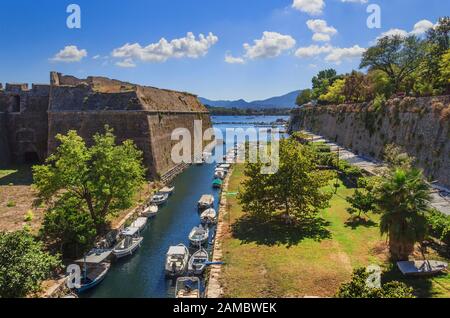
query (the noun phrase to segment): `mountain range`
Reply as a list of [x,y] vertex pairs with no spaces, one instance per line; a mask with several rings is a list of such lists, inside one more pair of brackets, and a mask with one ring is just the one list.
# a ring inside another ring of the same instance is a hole
[[232,108],[253,109],[278,108],[293,108],[297,97],[301,91],[297,90],[286,94],[281,96],[273,97],[264,100],[260,100],[248,102],[243,99],[235,100],[210,100],[205,98],[199,97],[200,102],[206,105],[214,107]]

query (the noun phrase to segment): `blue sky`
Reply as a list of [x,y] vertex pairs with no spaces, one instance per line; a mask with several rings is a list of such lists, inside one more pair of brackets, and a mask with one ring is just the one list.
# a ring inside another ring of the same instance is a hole
[[[261,99],[283,94],[293,90],[310,87],[310,78],[323,68],[333,67],[342,73],[358,67],[360,54],[384,32],[405,33],[413,31],[420,34],[440,17],[450,13],[450,1],[442,0],[174,0],[77,0],[65,1],[43,0],[23,0],[19,1],[2,1],[0,12],[0,30],[2,37],[0,52],[0,82],[48,82],[49,71],[54,70],[79,77],[101,75],[141,84],[190,92],[212,99]],[[71,2],[81,7],[81,29],[68,29],[66,8]],[[365,23],[369,14],[365,11],[371,3],[381,7],[381,29],[369,29]]]

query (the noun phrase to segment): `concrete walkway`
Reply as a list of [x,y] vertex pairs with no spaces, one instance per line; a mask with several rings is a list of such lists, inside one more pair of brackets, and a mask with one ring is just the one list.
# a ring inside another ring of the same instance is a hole
[[[330,146],[332,152],[339,152],[340,159],[342,159],[374,176],[388,168],[383,163],[367,157],[359,156],[335,143],[331,142],[323,137],[304,130],[303,132],[311,137],[311,142],[317,143],[322,142],[329,146]],[[438,185],[431,185],[432,189],[432,197],[431,206],[447,215],[450,215],[450,190]]]

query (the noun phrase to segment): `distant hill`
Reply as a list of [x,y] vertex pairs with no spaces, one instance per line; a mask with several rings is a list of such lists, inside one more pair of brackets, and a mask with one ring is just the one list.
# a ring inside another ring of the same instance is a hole
[[276,108],[291,108],[295,107],[295,102],[297,97],[301,91],[300,90],[294,91],[284,95],[270,98],[263,100],[248,102],[242,99],[238,100],[231,101],[225,100],[216,100],[218,101],[210,100],[205,98],[199,97],[200,102],[206,105],[214,107],[233,108],[253,109]]

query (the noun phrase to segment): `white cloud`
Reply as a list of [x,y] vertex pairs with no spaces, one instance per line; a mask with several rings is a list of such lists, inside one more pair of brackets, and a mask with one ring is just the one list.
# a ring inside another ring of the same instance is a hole
[[321,19],[317,19],[315,20],[308,20],[306,23],[308,28],[314,33],[313,38],[314,41],[326,42],[330,41],[331,37],[335,35],[339,32],[333,27],[328,25],[326,21]]
[[415,24],[412,31],[408,32],[406,30],[395,28],[389,30],[381,34],[377,39],[378,40],[384,37],[391,37],[397,35],[401,36],[402,37],[406,37],[410,35],[420,36],[424,34],[430,29],[434,27],[433,23],[425,19],[420,21]]
[[300,58],[308,58],[327,53],[331,52],[333,49],[333,47],[329,45],[321,46],[315,45],[311,45],[311,46],[299,48],[295,53],[296,56]]
[[356,58],[360,58],[362,55],[366,50],[365,48],[362,48],[358,45],[354,45],[353,47],[345,48],[335,48],[324,58],[328,62],[332,62],[336,64],[340,64],[342,61],[346,60],[350,60]]
[[408,36],[408,32],[402,29],[394,28],[382,33],[377,39],[380,39],[384,37],[388,37],[399,36],[404,37]]
[[328,62],[338,64],[345,60],[350,60],[356,58],[358,58],[367,50],[357,45],[347,48],[343,48],[335,47],[328,45],[320,46],[316,45],[312,45],[308,47],[303,47],[298,49],[295,54],[299,58],[309,58],[318,56],[326,54],[325,61]]
[[128,58],[122,61],[119,61],[115,63],[118,66],[124,68],[132,68],[136,67],[136,65],[134,61],[130,58]]
[[431,22],[427,20],[421,20],[414,25],[413,31],[412,31],[409,33],[418,36],[424,34],[430,29],[434,27],[434,24]]
[[245,62],[244,58],[240,57],[233,57],[231,54],[227,53],[225,57],[225,62],[231,64],[245,64]]
[[102,55],[96,55],[91,58],[95,60],[96,60],[102,57],[100,56]]
[[321,42],[329,42],[331,39],[330,35],[326,34],[319,33],[315,33],[312,38],[314,40],[312,41]]
[[247,43],[244,44],[245,54],[245,58],[253,59],[262,58],[270,58],[279,56],[283,51],[288,50],[294,47],[296,43],[295,39],[288,35],[283,35],[279,33],[275,32],[271,32],[265,31],[261,39],[254,40],[254,46]]
[[324,0],[294,0],[292,6],[294,8],[300,11],[307,13],[311,15],[321,15],[325,6]]
[[200,34],[197,39],[195,35],[191,32],[188,32],[186,37],[171,40],[170,42],[164,38],[160,38],[159,42],[150,44],[144,47],[137,43],[132,44],[128,43],[119,48],[113,49],[112,56],[116,58],[123,58],[134,59],[149,62],[164,62],[171,58],[198,58],[204,56],[208,53],[210,47],[217,43],[218,37],[211,33],[206,36]]
[[67,46],[58,52],[54,57],[50,59],[51,61],[60,62],[67,62],[65,63],[77,62],[81,61],[81,60],[88,55],[87,50],[83,49],[78,49],[78,47],[74,45],[71,45]]

